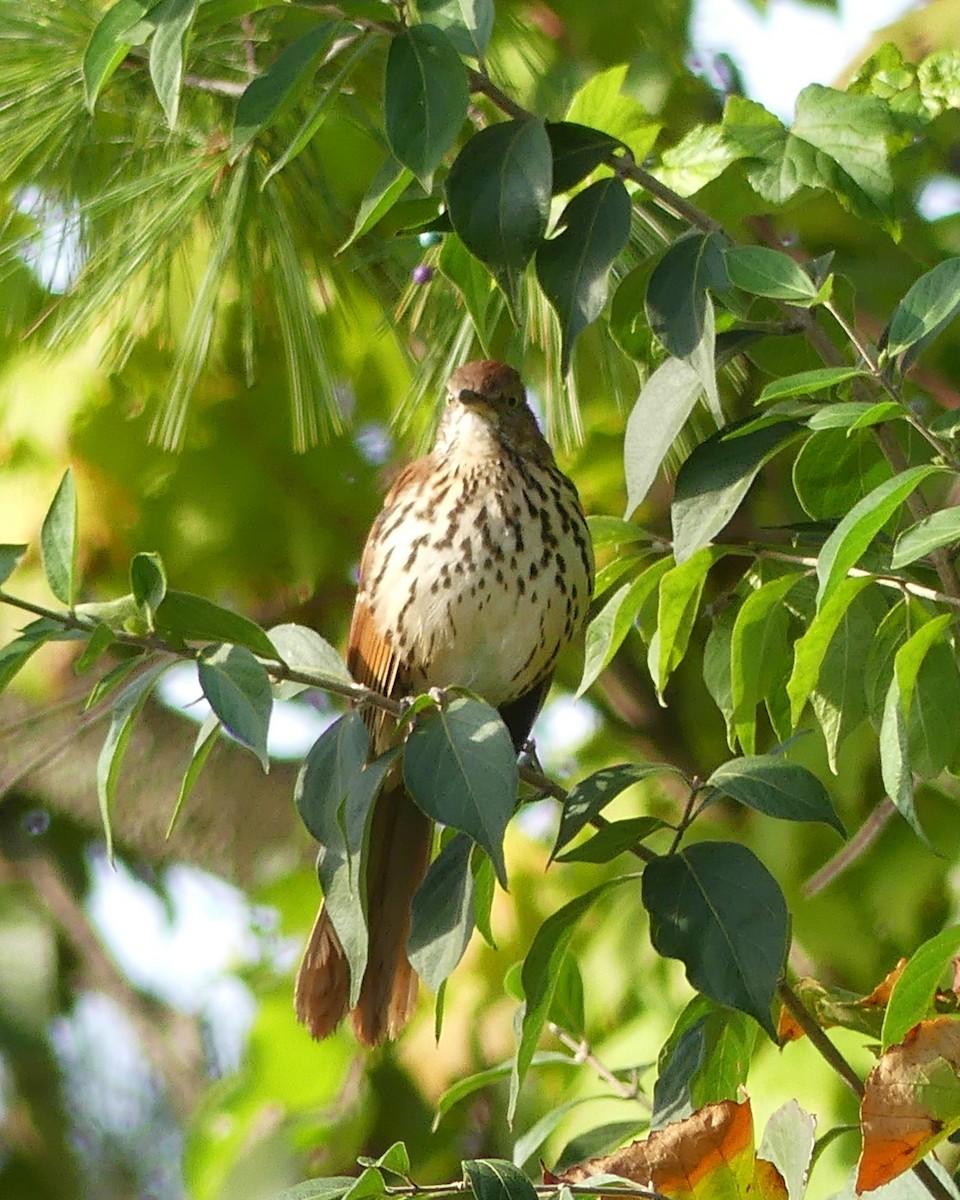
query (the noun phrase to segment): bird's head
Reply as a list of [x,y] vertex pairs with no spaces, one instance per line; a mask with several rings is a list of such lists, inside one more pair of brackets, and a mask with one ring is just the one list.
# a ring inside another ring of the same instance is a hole
[[441,428],[449,445],[461,435],[469,436],[478,419],[490,428],[499,441],[524,454],[540,457],[550,452],[527,402],[523,383],[515,368],[494,360],[479,360],[466,363],[453,373],[447,384],[447,406]]

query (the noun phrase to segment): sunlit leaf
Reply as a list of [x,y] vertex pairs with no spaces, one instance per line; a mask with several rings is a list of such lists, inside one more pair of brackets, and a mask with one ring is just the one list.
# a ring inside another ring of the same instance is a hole
[[71,606],[75,603],[78,584],[77,562],[78,548],[77,515],[77,502],[72,470],[68,468],[63,477],[41,527],[41,557],[45,576],[51,591],[64,605]]
[[960,926],[955,925],[944,930],[922,943],[912,955],[896,979],[885,1011],[881,1037],[883,1050],[904,1040],[909,1030],[929,1015],[935,993],[946,970],[954,961],[960,951]]

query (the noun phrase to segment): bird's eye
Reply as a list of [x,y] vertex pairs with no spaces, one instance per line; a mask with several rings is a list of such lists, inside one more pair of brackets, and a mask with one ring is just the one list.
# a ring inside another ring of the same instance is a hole
[[517,409],[520,404],[520,397],[514,393],[510,393],[505,396],[505,401],[508,408],[512,410]]

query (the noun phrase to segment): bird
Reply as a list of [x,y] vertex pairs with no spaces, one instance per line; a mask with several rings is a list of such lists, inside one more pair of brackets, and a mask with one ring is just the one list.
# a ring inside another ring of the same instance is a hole
[[[346,664],[357,683],[396,699],[457,685],[470,689],[498,709],[519,755],[549,689],[558,656],[580,633],[587,620],[594,575],[592,544],[577,489],[560,469],[528,403],[521,377],[513,367],[491,359],[462,364],[449,378],[446,402],[430,452],[406,465],[390,488],[365,542],[347,645]],[[397,1036],[415,1007],[418,983],[406,950],[413,897],[430,863],[434,825],[415,805],[398,774],[389,776],[372,815],[367,873],[368,959],[356,1007],[349,1013],[351,971],[326,908],[319,910],[297,975],[295,1014],[315,1038],[327,1037],[348,1016],[359,1043],[370,1047]],[[394,722],[387,714],[369,707],[364,710],[374,755],[390,746]]]

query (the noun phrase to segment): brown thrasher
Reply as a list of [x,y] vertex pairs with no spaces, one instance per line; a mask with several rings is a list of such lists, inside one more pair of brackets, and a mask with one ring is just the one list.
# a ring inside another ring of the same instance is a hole
[[[406,466],[388,493],[364,547],[346,659],[355,680],[396,699],[452,684],[467,687],[498,707],[519,753],[548,690],[558,653],[578,634],[586,618],[594,578],[591,543],[575,487],[559,469],[527,403],[522,382],[515,369],[495,361],[474,361],[459,368],[449,380],[447,405],[431,452]],[[370,1046],[396,1035],[412,1013],[418,981],[407,957],[411,902],[431,859],[432,823],[415,805],[399,779],[389,778],[373,814],[367,870],[369,955],[357,1006],[349,1015],[358,1040]],[[298,1018],[317,1039],[329,1035],[349,1012],[350,970],[326,908],[320,908],[297,977],[295,1003]],[[383,714],[367,708],[373,753],[379,754],[389,746],[393,722]]]

